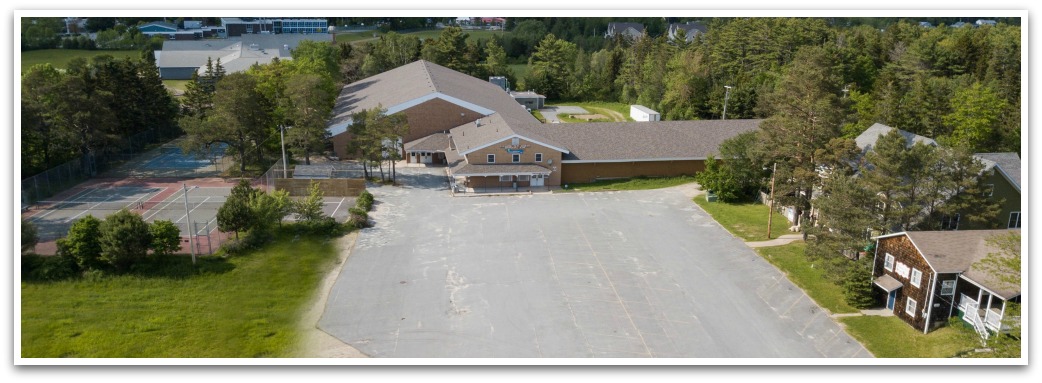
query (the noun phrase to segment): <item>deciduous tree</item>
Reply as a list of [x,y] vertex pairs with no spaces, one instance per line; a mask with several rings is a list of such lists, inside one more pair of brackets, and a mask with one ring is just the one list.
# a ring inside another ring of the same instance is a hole
[[126,269],[135,262],[145,257],[152,242],[149,226],[140,215],[124,209],[105,218],[99,227],[101,254],[100,259],[118,269]]

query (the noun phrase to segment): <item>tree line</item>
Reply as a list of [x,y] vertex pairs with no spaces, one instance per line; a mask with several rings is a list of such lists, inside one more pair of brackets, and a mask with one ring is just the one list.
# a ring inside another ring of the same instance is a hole
[[151,51],[145,49],[140,60],[124,59],[118,60],[106,55],[96,56],[90,60],[79,58],[72,60],[65,69],[59,69],[47,64],[36,65],[22,75],[21,88],[21,142],[22,174],[28,176],[76,158],[92,159],[96,156],[117,153],[138,144],[127,139],[136,134],[151,131],[156,135],[167,134],[176,130],[177,103],[163,85]]

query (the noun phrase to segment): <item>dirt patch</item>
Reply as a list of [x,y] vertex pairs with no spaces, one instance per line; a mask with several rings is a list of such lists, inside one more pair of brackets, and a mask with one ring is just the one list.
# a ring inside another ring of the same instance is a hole
[[615,111],[604,108],[594,107],[586,107],[586,108],[596,112],[603,116],[606,116],[611,120],[615,122],[622,122],[626,121],[626,117],[620,113]]
[[341,253],[336,262],[336,266],[331,269],[323,279],[315,296],[308,306],[299,324],[302,337],[293,356],[303,358],[364,358],[368,356],[318,328],[318,323],[325,308],[328,294],[339,275],[345,262],[353,250],[358,234],[357,232],[353,232],[338,240],[337,247]]
[[599,114],[577,114],[569,116],[572,118],[588,121],[601,120],[610,120],[609,118],[603,115]]

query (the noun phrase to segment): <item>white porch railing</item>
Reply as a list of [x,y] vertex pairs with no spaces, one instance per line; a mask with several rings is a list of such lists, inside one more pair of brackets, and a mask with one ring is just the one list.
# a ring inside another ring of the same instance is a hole
[[962,293],[961,296],[959,307],[964,313],[963,319],[972,324],[975,330],[981,338],[982,344],[989,338],[989,333],[984,322],[978,313],[979,306],[977,301]]

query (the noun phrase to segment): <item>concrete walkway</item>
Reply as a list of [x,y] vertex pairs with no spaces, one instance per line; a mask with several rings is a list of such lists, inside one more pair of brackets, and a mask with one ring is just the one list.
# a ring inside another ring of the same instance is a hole
[[773,239],[765,241],[753,242],[745,242],[747,246],[754,248],[765,247],[779,246],[788,244],[795,241],[803,241],[803,234],[784,234]]

